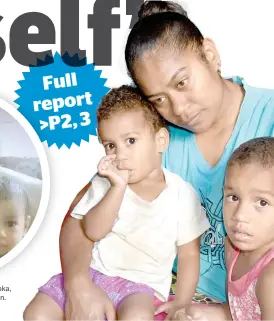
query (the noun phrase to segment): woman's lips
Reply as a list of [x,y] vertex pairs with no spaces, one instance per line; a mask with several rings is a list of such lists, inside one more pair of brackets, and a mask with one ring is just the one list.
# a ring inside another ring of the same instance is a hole
[[187,126],[192,127],[196,125],[199,120],[199,119],[201,112],[200,110],[199,112],[198,112],[192,116],[187,118],[187,121],[185,122]]

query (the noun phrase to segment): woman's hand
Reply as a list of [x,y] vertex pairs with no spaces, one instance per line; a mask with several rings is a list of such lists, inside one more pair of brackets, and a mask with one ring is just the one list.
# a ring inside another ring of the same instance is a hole
[[116,315],[115,310],[113,304],[106,293],[100,288],[92,283],[88,276],[81,279],[79,277],[74,287],[66,291],[65,320],[97,320],[103,321],[106,317],[110,321],[115,320]]

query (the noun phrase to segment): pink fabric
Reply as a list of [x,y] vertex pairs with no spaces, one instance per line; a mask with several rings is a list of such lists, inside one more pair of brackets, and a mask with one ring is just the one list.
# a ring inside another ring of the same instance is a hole
[[230,308],[233,320],[237,321],[250,320],[254,321],[261,320],[261,312],[259,304],[256,295],[256,285],[258,278],[260,274],[264,268],[274,257],[274,249],[272,249],[266,253],[264,257],[259,260],[250,271],[239,279],[234,281],[233,282],[231,278],[233,269],[240,253],[239,249],[233,249],[229,262],[228,271],[228,296]]
[[[143,284],[137,284],[133,282],[117,277],[110,277],[106,276],[101,273],[90,268],[89,273],[93,283],[101,287],[108,295],[114,304],[116,310],[122,301],[128,296],[132,294],[139,293],[145,293],[153,296],[155,292],[150,288]],[[50,296],[60,307],[64,312],[65,308],[65,299],[66,299],[64,287],[64,281],[63,274],[60,273],[54,276],[45,284],[38,289],[40,291]],[[165,312],[155,315],[155,320],[159,321],[163,321],[167,316]],[[165,303],[160,300],[154,296],[154,301],[155,308]],[[173,301],[176,295],[170,295],[167,301]],[[194,301],[193,304],[197,304]]]
[[[136,283],[124,279],[119,277],[115,277],[107,276],[91,268],[89,270],[89,274],[94,284],[98,286],[106,292],[110,299],[113,303],[116,310],[117,310],[120,304],[124,299],[130,295],[140,293],[144,293],[150,295],[153,299],[154,295],[154,290],[144,284]],[[59,274],[54,276],[44,285],[39,288],[39,291],[44,293],[50,296],[60,307],[65,312],[65,301],[66,299],[64,287],[64,281],[63,274]]]
[[[116,310],[121,302],[128,296],[132,294],[139,293],[146,293],[152,296],[154,295],[154,291],[146,285],[142,284],[137,284],[133,282],[117,277],[110,277],[106,276],[101,273],[90,268],[89,274],[95,284],[101,287],[108,295],[114,304]],[[40,291],[50,296],[60,307],[64,312],[65,308],[65,298],[64,281],[63,274],[59,274],[54,276],[44,285],[39,288],[39,292]],[[165,313],[161,313],[155,316],[155,320],[159,321],[163,321],[167,316]],[[164,303],[154,296],[154,301],[155,307],[157,307]],[[171,301],[174,299],[174,295],[170,295],[167,301]]]

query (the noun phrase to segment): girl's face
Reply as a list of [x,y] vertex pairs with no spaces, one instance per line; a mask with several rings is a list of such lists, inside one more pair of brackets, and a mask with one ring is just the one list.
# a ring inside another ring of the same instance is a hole
[[[156,169],[161,167],[161,154],[164,150],[160,143],[165,137],[159,137],[160,133],[155,133],[145,118],[142,111],[136,110],[138,111],[131,111],[114,114],[110,119],[102,120],[99,122],[98,131],[100,138],[105,149],[106,155],[116,155],[115,161],[119,170],[130,170],[131,172],[129,183],[136,183],[145,179]],[[165,140],[168,141],[168,134],[166,130]]]
[[145,52],[143,56],[136,61],[134,65],[134,73],[136,81],[143,92],[163,117],[170,122],[176,125],[197,133],[207,132],[218,119],[223,100],[224,90],[224,83],[218,73],[219,63],[218,54],[214,45],[211,41],[205,42],[204,52],[207,62],[201,58],[201,55],[193,50],[178,51],[162,48],[153,51]]
[[6,254],[13,248],[18,244],[23,237],[25,233],[25,210],[24,206],[17,206],[23,202],[12,200],[5,200],[0,202],[0,257]]
[[226,175],[224,190],[224,204],[223,208],[224,214],[224,221],[227,233],[232,243],[241,250],[246,251],[256,250],[264,248],[270,248],[274,246],[274,236],[273,232],[274,228],[274,168],[264,168],[259,164],[252,164],[241,165],[235,164],[228,167]]

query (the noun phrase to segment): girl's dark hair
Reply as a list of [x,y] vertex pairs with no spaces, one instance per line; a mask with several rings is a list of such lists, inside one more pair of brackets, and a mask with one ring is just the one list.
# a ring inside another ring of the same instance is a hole
[[172,1],[145,1],[142,5],[138,13],[139,19],[134,26],[129,35],[128,38],[125,51],[125,58],[129,74],[137,84],[134,73],[134,62],[144,54],[144,52],[152,50],[157,46],[162,47],[166,46],[177,49],[184,49],[190,46],[196,49],[200,49],[203,43],[203,36],[200,31],[192,21],[187,17],[187,13],[182,7],[182,6]]
[[255,138],[248,141],[240,145],[232,154],[228,162],[227,168],[233,165],[237,164],[243,166],[247,164],[258,163],[264,168],[272,168],[274,165],[274,137],[258,137],[260,138]]
[[163,127],[168,130],[167,122],[162,117],[154,108],[152,104],[147,100],[145,98],[137,87],[127,85],[123,85],[120,87],[111,89],[108,94],[104,96],[97,110],[97,116],[98,124],[103,120],[110,119],[114,115],[118,113],[134,111],[142,111],[147,122],[151,126],[156,133]]

